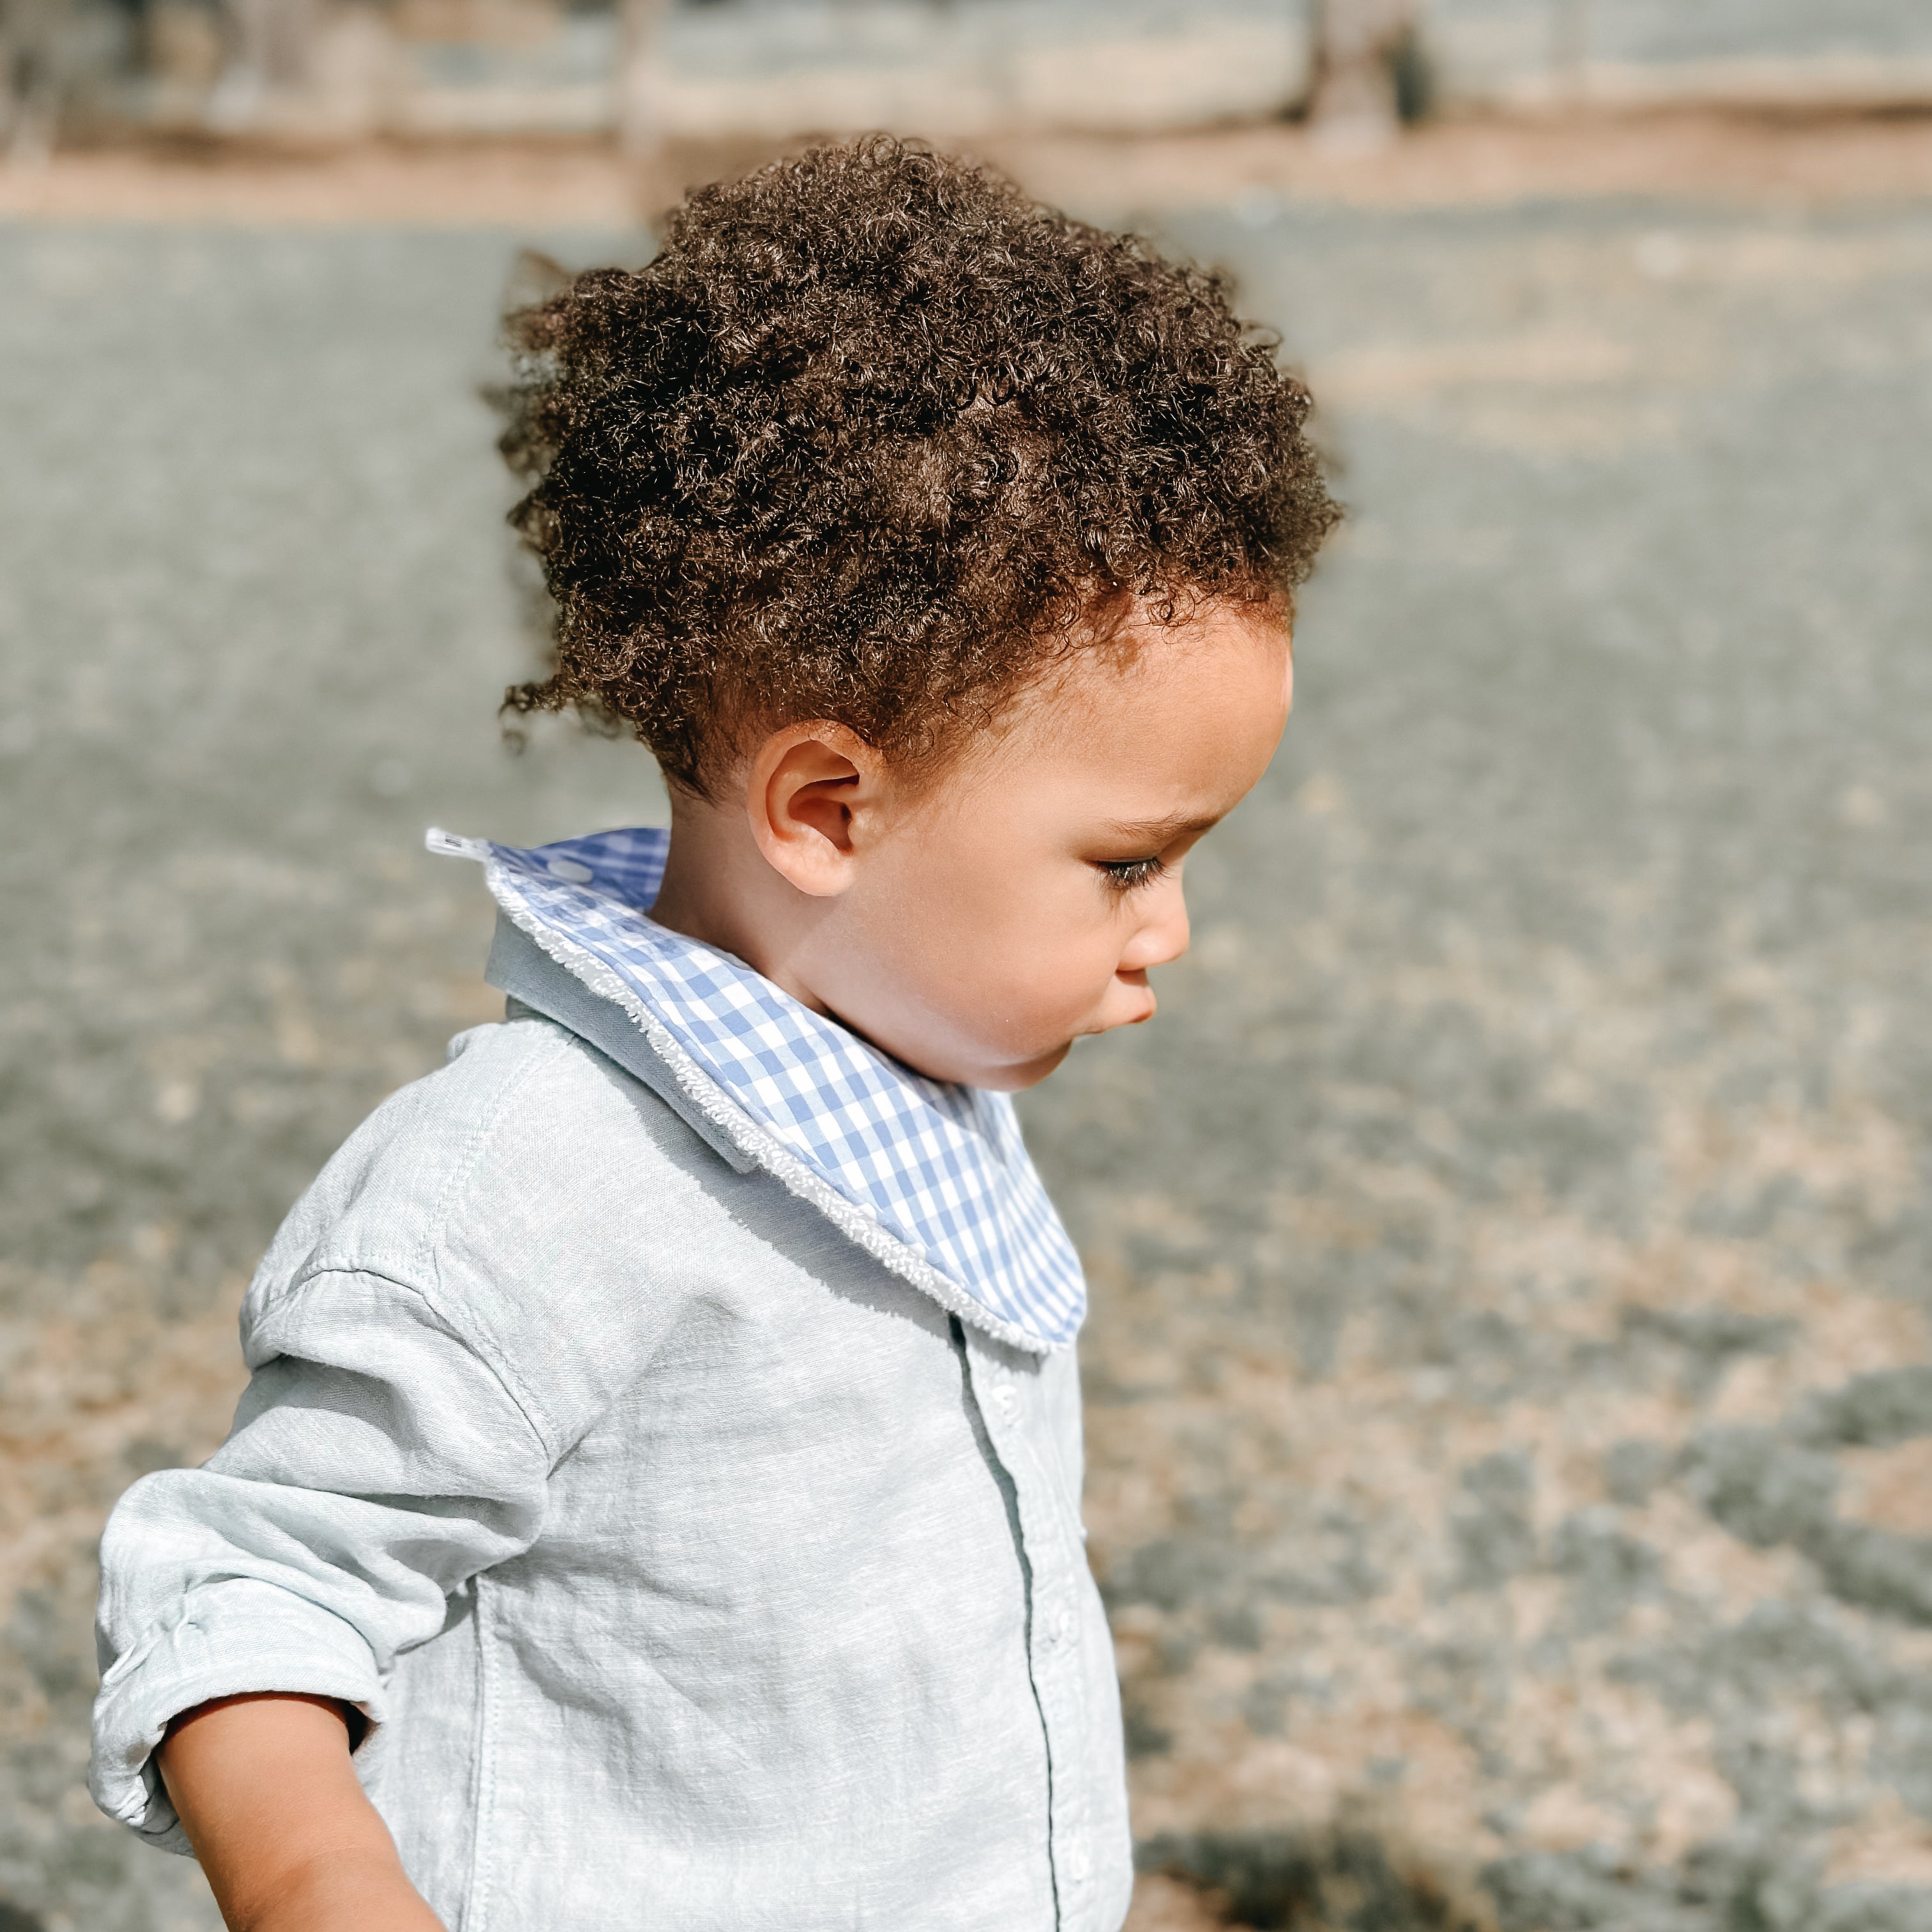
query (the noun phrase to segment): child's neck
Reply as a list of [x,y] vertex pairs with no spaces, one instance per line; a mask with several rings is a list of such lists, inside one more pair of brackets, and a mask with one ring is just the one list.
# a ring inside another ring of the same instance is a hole
[[775,871],[760,852],[742,804],[715,806],[700,800],[674,795],[671,833],[664,878],[650,916],[661,926],[735,956],[816,1012],[828,1010],[791,967],[791,959],[824,904],[797,890]]

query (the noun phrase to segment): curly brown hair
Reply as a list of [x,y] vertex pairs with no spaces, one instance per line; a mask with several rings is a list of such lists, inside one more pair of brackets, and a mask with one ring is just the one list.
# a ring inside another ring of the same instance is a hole
[[703,796],[748,729],[823,717],[909,761],[944,754],[964,722],[986,721],[1046,662],[1108,633],[1096,613],[1136,608],[1169,624],[1209,598],[1286,608],[1338,514],[1304,429],[1309,394],[1276,364],[1274,338],[1235,317],[1225,279],[1040,206],[983,168],[884,136],[815,148],[692,196],[668,218],[660,252],[640,271],[594,270],[507,320],[519,375],[508,393],[505,454],[533,484],[510,518],[540,560],[554,607],[553,674],[506,694],[514,711],[578,710],[626,723],[655,754],[670,784]]

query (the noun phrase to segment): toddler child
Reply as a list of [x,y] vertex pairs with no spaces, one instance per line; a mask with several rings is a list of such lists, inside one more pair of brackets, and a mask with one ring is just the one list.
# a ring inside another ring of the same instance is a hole
[[230,1925],[259,1932],[1112,1931],[1132,1882],[1108,1630],[1082,1550],[1078,1263],[1026,1154],[1008,1096],[1050,1073],[1076,1039],[1149,1017],[1148,971],[1184,948],[1184,857],[1263,772],[1290,703],[1289,596],[1335,515],[1302,428],[1308,399],[1210,277],[1034,205],[985,172],[880,139],[821,148],[688,200],[646,268],[588,273],[511,323],[521,356],[507,448],[532,482],[515,515],[556,602],[554,673],[509,701],[622,719],[658,758],[673,823],[523,850],[431,834],[433,846],[481,859],[500,915],[489,969],[506,1018],[458,1036],[447,1065],[379,1107],[289,1216],[247,1295],[242,1334],[251,1378],[226,1442],[203,1468],[150,1474],[122,1500],[104,1536],[93,1790],[104,1808],[160,1846],[200,1856]]

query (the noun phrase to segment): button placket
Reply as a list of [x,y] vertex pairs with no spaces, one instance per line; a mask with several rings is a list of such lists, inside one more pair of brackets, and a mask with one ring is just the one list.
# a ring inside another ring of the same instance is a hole
[[1013,1372],[975,1336],[968,1341],[970,1370],[994,1450],[1013,1484],[1024,1555],[1030,1576],[1031,1670],[1053,1774],[1048,1837],[1059,1887],[1061,1932],[1084,1932],[1093,1907],[1094,1872],[1090,1844],[1092,1768],[1084,1759],[1091,1728],[1079,1647],[1080,1624],[1073,1564],[1084,1572],[1084,1555],[1073,1533],[1078,1520],[1053,1490],[1048,1464],[1028,1433],[1026,1405]]

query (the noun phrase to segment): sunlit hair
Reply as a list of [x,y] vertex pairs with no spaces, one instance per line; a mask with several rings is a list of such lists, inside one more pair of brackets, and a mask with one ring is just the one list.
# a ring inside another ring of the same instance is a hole
[[1310,398],[1276,364],[1274,338],[1236,318],[1225,280],[1039,205],[988,170],[878,136],[816,149],[692,196],[668,219],[661,251],[640,272],[592,271],[508,320],[519,376],[508,393],[505,454],[532,484],[511,518],[539,560],[555,607],[552,674],[507,694],[516,711],[580,710],[624,723],[652,751],[671,784],[704,795],[752,730],[815,718],[839,722],[892,758],[930,761],[1052,660],[1105,634],[1095,615],[1132,608],[1169,623],[1208,599],[1286,608],[1337,515],[1304,428]]

